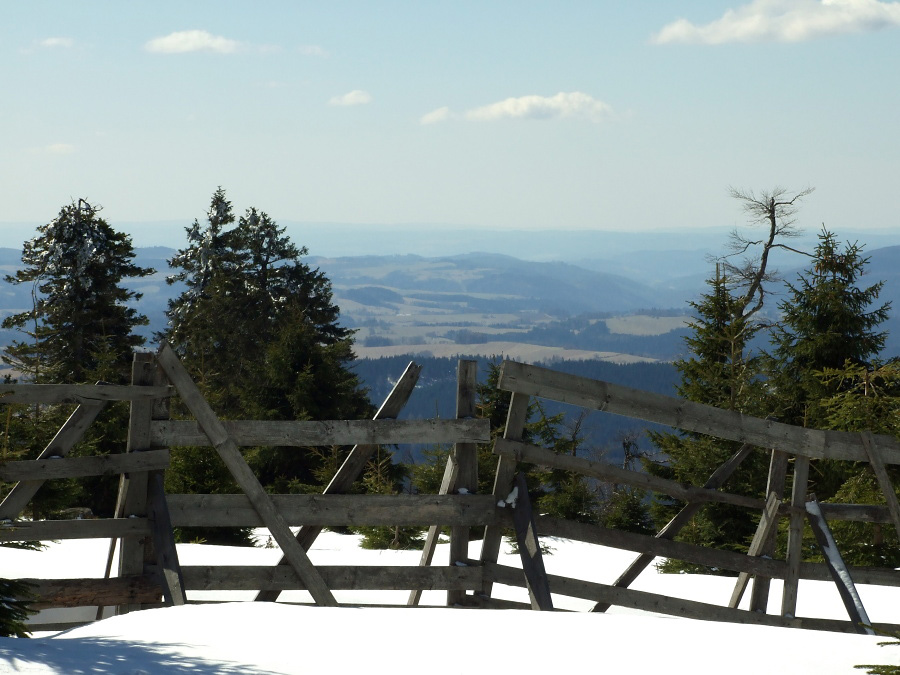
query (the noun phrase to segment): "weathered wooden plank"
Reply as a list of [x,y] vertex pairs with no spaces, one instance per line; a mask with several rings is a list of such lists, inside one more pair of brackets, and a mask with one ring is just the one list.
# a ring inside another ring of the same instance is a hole
[[[363,472],[369,459],[379,446],[362,444],[353,447],[337,472],[323,492],[325,494],[339,494],[349,491],[352,485]],[[421,366],[411,361],[375,415],[374,420],[396,418],[405,405],[414,389],[421,371]],[[321,531],[321,526],[304,524],[296,534],[296,540],[304,550],[309,550]],[[254,601],[277,601],[279,591],[261,591]],[[287,558],[283,557],[278,564],[283,565],[288,564]]]
[[[767,495],[775,495],[779,500],[783,499],[789,457],[787,453],[773,448],[770,455],[770,463],[766,491]],[[770,581],[768,577],[758,575],[754,577],[749,606],[750,611],[766,612],[768,608]],[[767,539],[760,547],[758,555],[771,557],[775,554],[777,529],[777,524],[771,530]]]
[[[38,457],[41,461],[54,457],[64,457],[81,438],[105,405],[105,402],[80,405],[70,416]],[[0,520],[16,518],[25,508],[43,484],[44,480],[35,480],[17,483],[0,504]]]
[[[460,359],[458,363],[456,413],[457,421],[468,420],[475,422],[477,397],[477,361]],[[453,447],[457,468],[455,483],[451,487],[451,491],[473,496],[478,490],[478,474],[477,447],[475,443],[459,440]],[[468,559],[468,548],[470,536],[470,527],[458,525],[451,527],[449,564],[453,565]],[[447,606],[453,606],[463,602],[466,594],[462,591],[450,590],[447,594]],[[487,440],[489,440],[489,420],[483,419],[486,424]]]
[[[521,441],[523,436],[528,417],[529,399],[527,395],[514,393],[510,401],[503,438],[513,441]],[[506,507],[506,500],[510,495],[513,488],[513,481],[516,468],[516,462],[515,458],[501,456],[498,461],[493,488],[493,497],[498,506]],[[502,527],[498,525],[490,525],[485,528],[480,556],[480,562],[497,562],[502,540]],[[482,589],[481,595],[490,598],[492,582],[486,581]]]
[[163,342],[157,356],[158,361],[189,411],[193,414],[240,487],[250,499],[272,536],[279,545],[290,564],[309,586],[309,590],[318,605],[336,606],[337,602],[287,525],[281,517],[238,449],[168,344]]
[[892,523],[892,519],[887,507],[875,505],[853,504],[838,504],[822,503],[820,506],[824,515],[828,521],[837,521],[835,520],[880,523]]
[[887,473],[884,463],[881,458],[880,448],[876,443],[874,436],[869,430],[860,434],[867,458],[885,497],[888,511],[898,536],[900,536],[900,506],[894,488],[893,483]]
[[[413,588],[424,590],[476,590],[480,588],[483,580],[482,568],[475,566],[470,567],[372,566],[317,566],[328,587],[335,590],[403,590]],[[289,566],[183,566],[182,570],[187,589],[192,591],[229,590],[306,590],[306,585]]]
[[784,561],[752,557],[737,552],[708,548],[692,544],[619,530],[611,529],[600,526],[540,516],[536,518],[538,533],[545,536],[561,537],[589,543],[643,553],[653,557],[666,557],[721,569],[737,571],[745,571],[783,578],[786,566]]
[[90,405],[110,401],[124,401],[147,400],[155,398],[173,396],[174,390],[170,387],[137,387],[129,385],[46,384],[23,384],[21,385],[0,385],[0,403],[25,403],[60,404],[65,403]]
[[163,472],[156,471],[149,474],[148,489],[148,516],[150,520],[153,539],[153,546],[163,587],[166,604],[170,606],[178,606],[186,604],[185,588],[173,534],[173,527],[171,523],[165,498]]
[[[738,467],[755,449],[748,444],[743,444],[732,457],[716,469],[704,484],[702,488],[714,490],[722,486]],[[693,517],[702,507],[703,503],[695,502],[686,505],[654,536],[659,539],[672,540],[682,528],[688,524]],[[649,553],[641,553],[618,578],[613,585],[617,587],[627,587],[634,582],[644,569],[651,564],[655,556]],[[609,608],[609,604],[599,603],[590,610],[596,612],[605,612]]]
[[[148,513],[148,472],[133,472],[129,474],[122,474],[115,512],[117,517],[146,517]],[[131,401],[126,451],[134,455],[150,450],[149,426],[151,422],[153,399]],[[145,573],[147,567],[154,559],[151,537],[130,537],[122,539],[119,560],[119,576],[131,576]],[[151,353],[142,352],[134,354],[131,373],[132,383],[137,388],[153,386],[157,374],[156,361]],[[116,613],[123,614],[141,609],[140,604],[119,605]],[[110,541],[106,570],[111,570],[111,562],[115,551],[116,541]],[[102,612],[102,608],[98,608],[98,617]]]
[[[443,525],[430,524],[428,530],[419,562],[419,566],[427,566],[431,565]],[[442,482],[439,488],[439,495],[446,495],[456,482],[458,473],[458,465],[456,461],[455,452],[451,451],[447,456]],[[407,606],[413,607],[418,605],[421,598],[421,589],[413,589],[407,601]],[[494,499],[491,495],[491,507],[494,507]]]
[[[680,399],[510,361],[502,363],[499,387],[505,390],[548,399],[667,425],[680,429],[750,444],[758,447],[775,448],[813,458],[828,458],[863,462],[866,458],[858,433],[808,429],[750,416]],[[879,435],[877,441],[882,450],[883,462],[890,464],[900,464],[900,441],[889,436]]]
[[[425,495],[421,494],[375,495],[306,494],[302,495],[270,495],[275,507],[287,524],[295,526],[300,524],[312,526],[425,526],[436,522],[445,523],[450,526],[482,526],[502,523],[509,527],[510,515],[497,507],[492,495]],[[263,522],[246,495],[180,495],[168,494],[167,498],[171,520],[175,527],[218,526],[241,527],[261,527]]]
[[654,476],[643,472],[624,469],[604,462],[593,461],[568,455],[560,455],[539,446],[505,439],[498,439],[493,447],[496,455],[513,457],[516,461],[534,463],[540,465],[574,472],[612,482],[626,484],[666,494],[681,501],[694,502],[710,502],[723,503],[758,509],[764,508],[765,502],[757,498],[712,490]]
[[55,479],[117,474],[135,471],[143,471],[164,469],[169,466],[169,450],[158,450],[135,454],[115,454],[99,456],[13,461],[0,464],[0,481],[41,481]]
[[552,611],[553,605],[547,574],[544,566],[535,518],[531,505],[524,473],[519,472],[516,478],[517,498],[513,511],[513,518],[517,542],[532,609],[542,611]]
[[93,578],[63,579],[23,579],[34,585],[32,589],[35,601],[29,604],[33,610],[68,607],[105,606],[128,604],[151,603],[157,602],[162,595],[162,590],[151,574],[125,577],[116,577],[111,579]]
[[818,502],[813,495],[806,503],[807,514],[811,528],[825,559],[825,563],[829,570],[837,587],[840,596],[850,619],[854,623],[861,634],[875,635],[870,625],[871,623],[866,612],[848,569],[838,549],[833,536],[818,506]]
[[[727,622],[855,633],[857,628],[850,622],[826,619],[799,617],[785,617],[725,607],[717,605],[585,581],[550,575],[549,580],[556,594],[596,601],[646,611],[702,620]],[[520,569],[499,565],[495,563],[485,563],[485,574],[491,581],[517,587],[525,587]],[[874,627],[885,632],[898,631],[900,624],[875,623]]]
[[107,538],[125,536],[144,536],[150,533],[149,523],[146,518],[129,518],[124,519],[59,520],[43,521],[13,521],[0,525],[0,542],[31,541],[41,541],[75,539]]
[[[765,510],[762,514],[756,531],[746,554],[751,557],[756,557],[760,556],[771,539],[771,535],[775,533],[777,525],[777,512],[781,500],[775,491],[770,491]],[[749,580],[749,573],[743,572],[739,574],[728,605],[733,608],[737,608]]]
[[[367,420],[287,421],[222,421],[223,426],[238,446],[264,446],[297,447],[347,445],[435,444],[462,442],[487,442],[489,438],[489,421],[481,419],[441,419],[399,420],[386,418]],[[183,420],[167,420],[153,423],[151,429],[152,447],[177,446],[209,446],[209,441],[196,422]]]
[[795,457],[791,502],[793,507],[804,507],[804,512],[793,511],[790,516],[790,521],[786,556],[788,567],[783,590],[781,614],[786,617],[791,617],[795,615],[802,557],[802,541],[806,495],[810,462],[808,457],[800,455]]

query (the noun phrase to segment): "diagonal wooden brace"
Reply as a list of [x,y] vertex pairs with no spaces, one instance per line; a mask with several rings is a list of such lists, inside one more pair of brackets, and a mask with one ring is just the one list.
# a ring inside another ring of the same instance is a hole
[[337,602],[316,568],[315,568],[241,454],[239,448],[229,435],[169,345],[163,342],[157,355],[158,362],[188,409],[193,415],[239,485],[282,550],[289,563],[306,585],[317,604],[336,607]]

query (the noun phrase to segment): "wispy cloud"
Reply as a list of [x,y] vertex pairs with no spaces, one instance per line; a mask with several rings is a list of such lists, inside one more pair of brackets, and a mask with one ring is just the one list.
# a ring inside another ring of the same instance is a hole
[[460,115],[454,113],[446,106],[430,112],[420,118],[420,124],[434,124],[454,118],[460,118],[472,121],[495,121],[513,119],[544,120],[563,118],[578,118],[596,122],[609,118],[613,111],[609,105],[585,93],[577,92],[560,92],[553,96],[530,95],[510,98],[466,111]]
[[324,49],[317,45],[304,45],[298,48],[299,53],[305,56],[322,57],[328,57],[328,52]]
[[42,40],[38,43],[40,47],[51,48],[70,48],[74,46],[74,41],[72,38],[64,37],[51,37]]
[[363,90],[354,90],[340,96],[335,96],[329,100],[329,105],[342,106],[352,106],[368,104],[373,100],[373,97],[367,92]]
[[41,154],[58,155],[67,155],[72,154],[76,151],[76,147],[74,145],[65,143],[55,143],[44,146],[31,148],[30,152]]
[[148,52],[164,54],[178,54],[194,52],[208,52],[226,54],[237,52],[242,48],[242,44],[238,41],[215,35],[203,30],[189,30],[185,31],[177,31],[165,36],[152,39],[146,43],[144,47]]
[[722,17],[706,24],[696,24],[682,18],[667,25],[651,39],[657,44],[685,43],[690,44],[710,44],[766,42],[799,42],[839,34],[864,32],[900,26],[900,2],[885,2],[878,0],[754,0],[738,8],[726,11]]
[[420,118],[420,123],[424,125],[439,123],[451,118],[452,114],[449,107],[444,106],[428,113],[424,115]]

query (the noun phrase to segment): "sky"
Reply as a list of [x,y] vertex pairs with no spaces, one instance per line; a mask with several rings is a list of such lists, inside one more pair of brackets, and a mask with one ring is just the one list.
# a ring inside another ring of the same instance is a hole
[[0,37],[0,228],[46,223],[72,198],[102,205],[109,224],[129,223],[140,246],[154,227],[141,223],[202,221],[215,187],[224,187],[238,214],[253,205],[279,221],[437,225],[498,229],[651,230],[742,225],[744,217],[728,190],[816,189],[803,203],[801,222],[812,229],[897,228],[896,178],[900,173],[900,0],[724,0],[615,2],[611,0],[452,2],[230,2],[3,0]]
[[[880,645],[884,637],[691,620],[613,606],[607,613],[591,613],[592,602],[554,594],[553,605],[571,612],[464,610],[436,607],[446,601],[446,592],[423,591],[420,609],[392,608],[315,607],[252,602],[255,591],[192,591],[187,600],[232,602],[145,610],[107,619],[52,636],[29,639],[0,638],[0,671],[63,675],[89,673],[221,675],[227,673],[421,672],[429,675],[510,671],[519,668],[518,651],[525,655],[529,668],[537,672],[576,671],[598,662],[607,673],[666,673],[670,675],[754,675],[783,671],[795,675],[853,675],[857,664],[900,664],[900,648]],[[0,560],[7,575],[55,578],[103,576],[109,546],[105,540],[70,540],[52,543],[41,552],[0,548]],[[548,573],[610,584],[635,557],[634,553],[561,539],[544,538],[552,553],[543,557]],[[722,605],[730,598],[735,577],[660,574],[650,565],[631,586],[638,590]],[[323,532],[309,551],[315,565],[418,565],[420,551],[375,551],[358,548],[358,536]],[[278,549],[177,544],[181,565],[274,565],[281,555]],[[833,582],[800,581],[797,615],[842,619],[848,618]],[[859,591],[871,621],[896,622],[898,589],[860,585]],[[405,604],[409,591],[334,591],[338,602]],[[96,609],[70,607],[39,621],[93,620]],[[526,590],[494,584],[492,597],[527,602]],[[769,612],[777,612],[782,588],[780,580],[772,580]],[[499,563],[521,568],[519,558],[504,545]],[[449,544],[438,545],[433,565],[448,565]],[[306,592],[282,593],[285,602],[310,602]],[[479,557],[480,541],[470,545],[470,556]],[[448,640],[461,640],[462,649],[447,649]],[[535,637],[534,647],[522,647]]]

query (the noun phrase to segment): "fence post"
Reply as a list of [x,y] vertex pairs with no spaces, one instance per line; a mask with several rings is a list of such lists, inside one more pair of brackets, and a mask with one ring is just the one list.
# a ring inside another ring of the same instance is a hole
[[[503,438],[521,442],[528,416],[529,402],[529,395],[513,392],[509,407],[506,425]],[[513,480],[517,463],[515,459],[507,456],[501,456],[498,461],[493,490],[494,497],[499,505],[504,504],[512,489]],[[498,525],[492,525],[485,528],[480,559],[482,563],[487,562],[496,563],[499,557],[499,553],[502,540],[502,527]],[[481,595],[490,598],[493,582],[487,581],[482,586]]]
[[[458,365],[456,415],[456,419],[470,419],[476,416],[477,382],[477,360],[459,360]],[[459,492],[463,490],[473,495],[478,489],[477,445],[473,443],[456,443],[452,451],[456,466],[456,479],[449,492]],[[468,550],[470,527],[454,526],[451,530],[449,564],[453,566],[459,562],[465,563],[468,559]],[[447,592],[447,605],[452,606],[465,600],[466,592],[452,590]]]
[[794,617],[796,613],[796,608],[802,556],[802,541],[806,496],[810,462],[809,457],[802,455],[796,455],[794,463],[794,471],[791,502],[792,508],[787,546],[787,569],[784,584],[781,614],[786,617]]
[[[116,507],[116,517],[147,516],[148,508],[148,472],[136,472],[129,475],[123,474],[120,478],[119,496]],[[144,574],[145,565],[154,563],[151,537],[123,537],[120,544],[119,567],[119,577]],[[133,400],[130,405],[127,452],[136,452],[150,449],[150,424],[153,412],[153,402],[149,400]],[[152,353],[135,353],[132,368],[132,385],[145,386],[153,384],[156,370],[156,361]],[[122,614],[141,609],[139,604],[118,605],[117,613]],[[114,552],[115,540],[110,547],[110,560]]]

